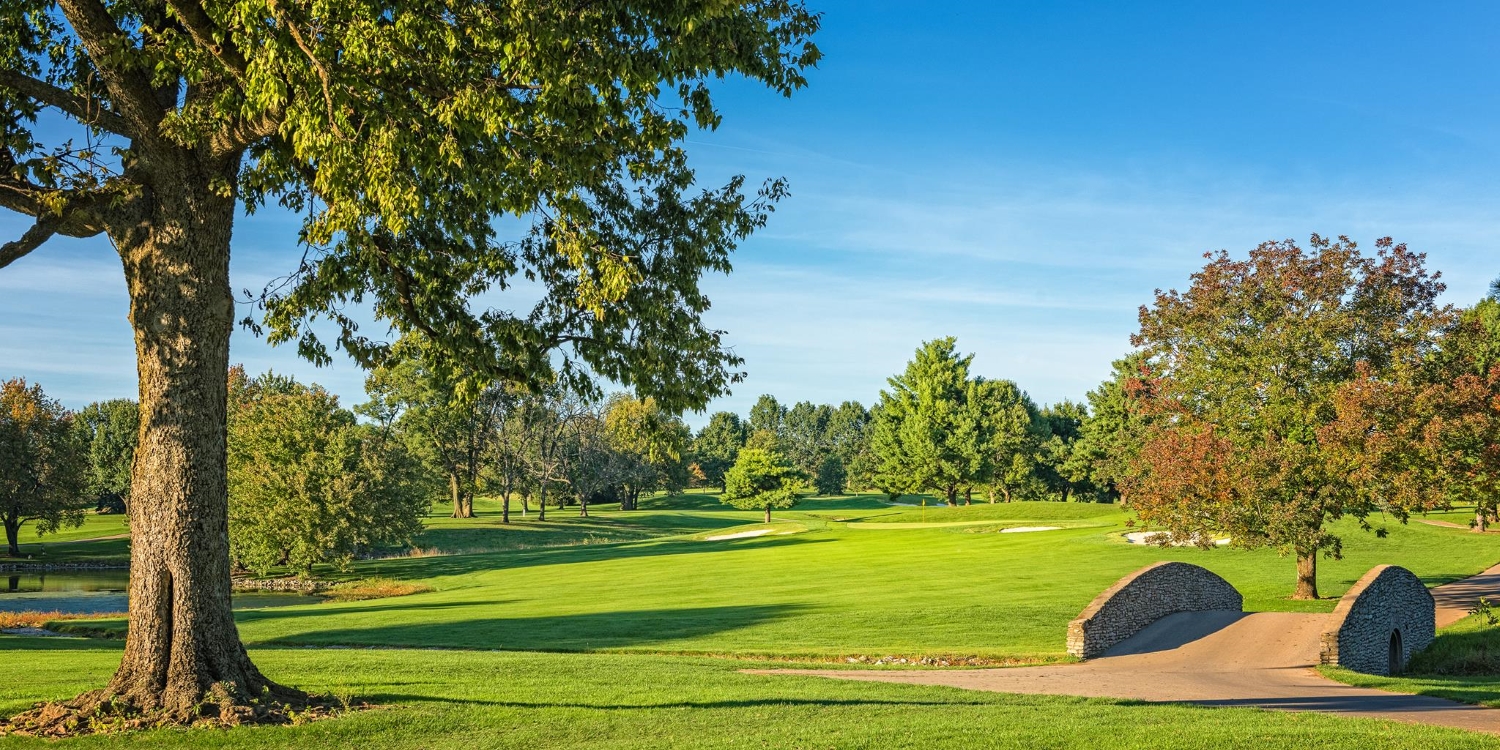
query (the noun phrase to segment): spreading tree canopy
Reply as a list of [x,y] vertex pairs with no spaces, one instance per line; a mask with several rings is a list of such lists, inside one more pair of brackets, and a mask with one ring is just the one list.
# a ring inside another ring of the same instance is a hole
[[[710,82],[736,74],[790,95],[820,55],[810,41],[820,18],[795,0],[500,4],[470,0],[327,3],[296,0],[14,0],[0,6],[0,205],[35,219],[25,234],[0,246],[0,269],[35,251],[53,236],[107,236],[122,260],[137,348],[141,426],[131,494],[150,501],[150,512],[133,513],[129,629],[121,665],[105,691],[77,705],[85,716],[100,706],[133,706],[175,721],[199,720],[206,704],[228,722],[251,717],[250,697],[301,698],[262,677],[241,646],[231,615],[224,442],[229,336],[237,317],[228,274],[231,238],[238,213],[278,205],[303,218],[299,236],[287,238],[286,277],[250,297],[262,314],[243,321],[321,363],[336,345],[364,364],[379,364],[389,347],[359,324],[365,316],[430,340],[429,365],[480,386],[499,378],[535,382],[558,377],[586,387],[589,371],[634,387],[672,409],[700,406],[734,381],[739,361],[700,319],[709,302],[697,284],[703,272],[728,271],[730,249],[764,221],[785,187],[774,181],[747,196],[742,179],[699,191],[681,143],[690,130],[719,124]],[[502,292],[522,279],[533,287],[518,307],[477,305],[475,295]],[[332,322],[332,341],[312,326],[319,319]],[[228,698],[204,702],[211,688]]]
[[722,496],[722,502],[744,510],[764,510],[764,521],[770,524],[772,509],[790,509],[811,490],[805,485],[805,476],[785,458],[774,452],[753,448],[745,448],[740,452],[735,464],[726,475],[727,488]]
[[358,554],[379,546],[406,544],[420,529],[427,503],[417,479],[418,463],[385,427],[357,423],[354,413],[339,406],[337,398],[320,387],[291,382],[276,388],[249,388],[230,415],[228,445],[229,526],[231,555],[238,565],[263,574],[282,565],[306,577],[318,563],[346,566]]
[[1290,241],[1263,244],[1242,260],[1214,253],[1186,291],[1158,292],[1154,305],[1140,309],[1140,332],[1132,339],[1143,351],[1154,377],[1145,384],[1146,434],[1124,491],[1142,520],[1168,528],[1172,537],[1207,545],[1224,533],[1239,547],[1268,546],[1296,556],[1298,563],[1296,598],[1316,598],[1316,555],[1340,555],[1342,542],[1326,525],[1346,515],[1361,520],[1382,509],[1404,519],[1404,508],[1368,491],[1341,440],[1329,436],[1339,417],[1339,391],[1362,378],[1395,379],[1430,356],[1448,315],[1435,302],[1443,286],[1423,268],[1424,257],[1384,238],[1373,256],[1363,255],[1347,237],[1332,241],[1313,235],[1307,250]]

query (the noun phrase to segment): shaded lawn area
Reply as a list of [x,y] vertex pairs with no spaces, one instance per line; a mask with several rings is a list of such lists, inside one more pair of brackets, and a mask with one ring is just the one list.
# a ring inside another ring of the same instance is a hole
[[[947,688],[739,674],[745,663],[698,658],[628,655],[362,650],[257,649],[251,654],[271,678],[318,692],[369,699],[382,708],[302,726],[144,732],[123,737],[90,737],[57,742],[14,737],[0,738],[0,748],[193,748],[597,748],[601,750],[661,748],[1115,748],[1299,750],[1303,748],[1496,748],[1500,739],[1454,730],[1318,715],[975,692]],[[12,714],[37,700],[64,698],[103,684],[120,658],[116,643],[0,638],[0,711]]]

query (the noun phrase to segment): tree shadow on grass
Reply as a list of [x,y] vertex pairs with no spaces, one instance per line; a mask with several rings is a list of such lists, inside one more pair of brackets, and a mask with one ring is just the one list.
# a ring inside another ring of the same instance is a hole
[[801,605],[751,605],[605,612],[533,617],[502,617],[321,630],[268,639],[261,645],[292,645],[578,652],[625,649],[673,642],[741,629],[799,614],[809,608]]
[[958,706],[992,706],[994,701],[968,700],[954,700],[934,701],[930,700],[773,698],[712,701],[679,701],[629,704],[573,702],[534,702],[490,700],[376,692],[363,697],[377,703],[436,703],[523,709],[547,709],[566,708],[586,710],[629,711],[664,709],[719,709],[808,706],[827,707],[854,706],[949,707]]
[[684,554],[728,553],[749,549],[757,550],[828,542],[832,539],[813,539],[798,537],[764,537],[719,541],[689,540],[588,544],[527,550],[427,557],[385,559],[362,564],[359,569],[361,574],[372,574],[404,579],[416,579],[458,575],[495,570],[509,570],[540,566],[606,561]]
[[349,605],[314,604],[293,608],[271,608],[236,611],[236,621],[241,624],[311,617],[325,617],[341,615],[365,615],[391,611],[410,612],[450,610],[478,606],[490,606],[508,604],[515,600],[493,600],[489,601],[447,602],[419,602],[415,603],[395,601],[367,606]]

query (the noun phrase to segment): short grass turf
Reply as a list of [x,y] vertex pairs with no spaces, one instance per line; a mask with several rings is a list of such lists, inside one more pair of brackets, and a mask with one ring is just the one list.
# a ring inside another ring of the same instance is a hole
[[[15,737],[0,738],[0,748],[463,748],[569,748],[621,750],[668,748],[1112,748],[1300,750],[1306,748],[1496,748],[1500,739],[1454,730],[1307,714],[1143,704],[1061,697],[1004,695],[935,687],[837,681],[811,677],[746,675],[737,671],[745,664],[711,659],[641,655],[357,650],[255,649],[252,656],[271,677],[329,694],[359,696],[382,707],[304,726],[200,730],[165,730],[55,742]],[[0,637],[0,711],[13,712],[40,698],[61,698],[101,684],[119,659],[118,645],[97,641],[39,641]]]
[[[1469,576],[1500,560],[1500,537],[1416,524],[1391,524],[1383,540],[1346,522],[1335,526],[1345,539],[1345,559],[1320,561],[1321,602],[1292,602],[1295,562],[1265,550],[1159,548],[1124,543],[1127,515],[1109,505],[1022,503],[928,509],[918,528],[876,527],[911,524],[921,509],[886,506],[868,497],[810,501],[775,518],[803,531],[707,542],[705,536],[762,528],[757,513],[723,509],[712,495],[653,500],[640,512],[594,509],[592,519],[576,519],[576,508],[550,514],[547,524],[528,522],[503,529],[490,503],[480,503],[481,518],[464,521],[435,517],[429,534],[451,529],[461,549],[483,548],[492,552],[365,561],[344,574],[421,581],[437,590],[400,599],[268,609],[240,614],[241,632],[250,643],[265,645],[341,645],[841,657],[856,655],[941,655],[1054,660],[1065,658],[1064,627],[1092,598],[1122,576],[1157,560],[1186,560],[1215,570],[1243,591],[1248,609],[1331,611],[1337,597],[1376,563],[1395,563],[1410,568],[1430,585]],[[1061,525],[1062,530],[1014,534],[987,533],[1011,525]]]
[[[363,561],[335,577],[387,577],[432,585],[434,592],[390,599],[242,611],[236,617],[256,659],[273,678],[314,690],[361,696],[388,708],[299,728],[153,733],[66,743],[70,745],[416,747],[1098,747],[1105,736],[1110,747],[1496,747],[1496,739],[1444,730],[1311,715],[966,692],[952,689],[739,674],[761,657],[836,660],[852,655],[971,656],[1047,661],[1064,659],[1064,628],[1089,600],[1124,574],[1160,559],[1205,564],[1241,589],[1251,610],[1325,610],[1370,567],[1383,562],[1405,565],[1431,585],[1471,575],[1500,560],[1500,536],[1390,521],[1384,540],[1343,522],[1345,559],[1320,562],[1321,602],[1292,602],[1295,563],[1268,551],[1168,549],[1125,544],[1128,514],[1112,506],[1049,503],[979,504],[961,508],[891,506],[874,495],[817,499],[777,516],[772,535],[708,542],[708,536],[765,528],[758,513],[725,509],[712,494],[649,499],[638,512],[600,506],[580,520],[574,507],[501,525],[495,502],[479,501],[477,519],[451,519],[436,506],[419,546],[434,555]],[[102,684],[118,659],[118,641],[0,638],[0,710],[13,711],[39,699],[62,698]],[[1003,534],[999,529],[1018,526],[1065,526],[1057,531]],[[32,746],[12,737],[3,746]]]

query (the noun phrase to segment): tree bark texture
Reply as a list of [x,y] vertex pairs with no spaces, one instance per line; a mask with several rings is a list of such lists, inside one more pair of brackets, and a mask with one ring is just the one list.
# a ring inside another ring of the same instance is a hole
[[1485,509],[1480,508],[1476,510],[1475,519],[1470,531],[1478,533],[1483,533],[1487,531],[1488,523],[1488,515]]
[[270,691],[280,697],[301,696],[267,680],[252,663],[241,642],[232,616],[226,469],[227,370],[234,304],[229,282],[229,248],[236,206],[232,188],[238,158],[212,169],[191,158],[171,166],[175,178],[154,181],[161,187],[146,198],[139,221],[111,234],[121,254],[131,300],[130,317],[135,333],[139,382],[140,426],[132,473],[129,627],[122,660],[105,693],[125,698],[144,710],[165,712],[179,720],[190,720],[204,701],[238,703]]
[[1298,553],[1297,561],[1298,571],[1296,589],[1292,599],[1303,600],[1315,600],[1319,598],[1316,577],[1316,551],[1309,553]]
[[772,513],[771,506],[767,505],[765,509],[765,515],[764,522],[768,524],[772,522],[771,513]]
[[19,521],[8,517],[4,521],[5,532],[8,545],[8,555],[13,558],[22,556],[19,548],[19,533],[21,525]]

